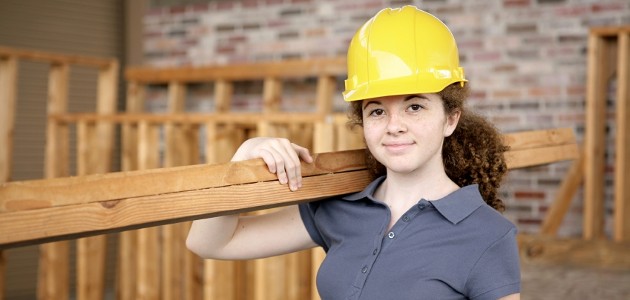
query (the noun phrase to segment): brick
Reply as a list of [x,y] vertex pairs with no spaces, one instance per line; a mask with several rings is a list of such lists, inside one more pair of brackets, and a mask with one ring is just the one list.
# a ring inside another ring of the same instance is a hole
[[561,6],[557,7],[554,11],[554,14],[558,17],[581,17],[587,15],[591,13],[591,6],[587,5],[580,5],[572,6],[568,5],[566,6]]
[[265,4],[268,5],[274,5],[281,4],[285,1],[283,0],[265,0]]
[[169,8],[169,13],[172,14],[181,14],[187,11],[185,6],[174,6]]
[[585,44],[587,40],[587,35],[585,34],[581,34],[579,35],[562,35],[558,36],[558,42],[565,44],[568,43],[574,43]]
[[503,89],[499,90],[491,91],[491,95],[493,99],[517,99],[522,97],[522,93],[521,90],[517,89]]
[[525,23],[523,24],[508,24],[506,27],[506,33],[509,34],[514,34],[531,33],[535,33],[539,30],[537,24],[533,23]]
[[626,2],[625,6],[623,3],[594,3],[596,4],[592,4],[591,10],[595,13],[616,12],[621,11],[629,7]]
[[533,87],[528,90],[528,95],[535,97],[557,97],[561,95],[561,89],[558,87]]
[[586,87],[583,85],[571,85],[567,87],[566,88],[566,94],[570,96],[582,96],[586,94]]
[[542,224],[542,220],[541,219],[527,218],[518,218],[517,222],[519,226],[520,225],[540,225]]
[[516,7],[518,8],[527,7],[531,5],[531,0],[503,0],[503,6],[507,8],[511,8]]
[[537,0],[535,1],[539,4],[553,4],[564,3],[567,1],[565,0]]
[[217,1],[216,9],[222,11],[226,10],[230,10],[234,8],[235,7],[235,3],[231,1]]
[[544,192],[524,191],[516,191],[515,190],[514,195],[517,200],[544,200],[545,198],[545,194]]
[[258,1],[256,0],[241,0],[241,6],[245,9],[254,9],[258,7]]
[[502,55],[499,51],[488,51],[490,52],[485,52],[477,53],[473,54],[472,59],[476,62],[480,62],[497,61],[501,59]]
[[507,56],[512,59],[527,59],[538,58],[540,55],[538,49],[516,49],[514,50],[508,50],[507,52]]
[[495,72],[512,72],[517,71],[518,67],[517,68],[516,64],[510,63],[504,63],[506,64],[501,64],[493,66],[492,70]]

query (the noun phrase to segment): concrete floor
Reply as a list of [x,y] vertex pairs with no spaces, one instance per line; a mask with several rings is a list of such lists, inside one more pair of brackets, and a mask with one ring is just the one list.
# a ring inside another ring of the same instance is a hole
[[630,270],[621,271],[617,270],[589,269],[589,268],[531,264],[526,263],[521,266],[522,272],[522,285],[521,300],[558,300],[565,299],[588,300],[593,299],[612,300],[621,299],[626,300],[630,299]]

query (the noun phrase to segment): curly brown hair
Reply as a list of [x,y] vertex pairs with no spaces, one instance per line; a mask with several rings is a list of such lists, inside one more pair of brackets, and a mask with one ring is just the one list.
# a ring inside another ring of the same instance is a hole
[[[503,153],[510,148],[504,144],[501,133],[485,118],[466,109],[463,104],[470,92],[468,84],[462,85],[456,83],[448,86],[443,91],[436,93],[442,98],[445,111],[447,115],[460,111],[461,115],[457,127],[450,136],[445,138],[442,151],[443,161],[446,173],[459,187],[472,184],[478,184],[480,193],[487,204],[499,211],[504,211],[505,207],[502,200],[498,198],[498,189],[503,177],[507,171],[507,167]],[[362,126],[363,121],[362,106],[362,101],[350,102],[349,119],[348,125],[353,126]],[[372,156],[370,152],[366,147],[366,164],[374,177],[385,175],[386,171],[385,167]]]

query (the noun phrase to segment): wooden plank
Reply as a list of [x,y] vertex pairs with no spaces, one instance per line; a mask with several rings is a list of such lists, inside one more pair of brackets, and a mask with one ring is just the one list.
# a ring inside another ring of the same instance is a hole
[[541,148],[518,150],[513,150],[505,153],[505,157],[509,168],[520,168],[546,164],[553,162],[568,160],[572,160],[578,158],[578,152],[577,145],[567,144],[569,145],[552,146]]
[[586,162],[585,167],[584,210],[583,235],[584,239],[595,239],[603,237],[604,231],[604,194],[603,183],[605,163],[605,142],[606,102],[607,86],[612,72],[611,61],[614,57],[610,51],[610,44],[602,38],[594,35],[589,35],[589,41],[586,107],[586,113],[585,136],[584,141]]
[[232,103],[233,91],[233,86],[232,82],[222,79],[216,81],[214,90],[215,111],[221,113],[229,112]]
[[[105,294],[105,270],[107,235],[98,235],[77,240],[77,299],[102,299]],[[114,125],[109,122],[97,122],[94,127],[88,127],[81,123],[78,129],[79,154],[78,159],[78,175],[105,173],[110,171],[113,147],[114,133]],[[97,88],[97,114],[115,114],[118,85],[118,75],[119,67],[117,61],[113,60],[107,66],[99,69]]]
[[567,238],[561,239],[553,237],[519,234],[517,238],[518,240],[521,258],[525,262],[533,264],[550,264],[557,265],[576,266],[599,269],[603,268],[611,270],[626,270],[630,269],[630,243],[625,241],[623,242],[615,242],[607,240],[594,240],[572,239]]
[[[135,300],[136,267],[137,255],[136,251],[137,239],[137,231],[124,231],[119,234],[118,257],[116,275],[116,299],[125,300]],[[122,125],[122,171],[138,170],[138,147],[137,143],[138,135],[137,124],[132,124],[128,123]],[[126,112],[138,113],[144,111],[145,91],[145,86],[136,82],[129,82],[127,88],[127,101]]]
[[[101,299],[104,297],[105,275],[106,247],[107,239],[106,235],[91,236],[93,237],[82,238],[77,240],[76,267],[76,295],[77,299]],[[77,175],[84,175],[90,174],[99,169],[99,161],[95,159],[97,151],[92,151],[96,143],[96,127],[92,124],[88,124],[84,122],[77,123]]]
[[60,241],[58,242],[42,244],[39,248],[39,253],[37,295],[37,299],[69,299],[69,241]]
[[[159,299],[161,294],[160,281],[160,264],[159,253],[160,249],[159,244],[159,236],[160,232],[158,227],[145,227],[137,231],[137,242],[136,249],[137,253],[136,270],[136,299]],[[158,145],[159,141],[158,131],[157,127],[144,122],[139,124],[139,153],[138,164],[140,170],[153,169],[159,167],[159,149]]]
[[[107,67],[99,70],[97,90],[97,114],[112,114],[116,112],[116,108],[118,92],[118,83],[119,65],[117,61],[113,60]],[[110,171],[113,151],[114,139],[114,124],[106,122],[97,122],[97,133],[98,139],[95,147],[92,151],[96,151],[100,157],[95,167],[94,173],[105,173]]]
[[4,300],[5,290],[5,285],[6,259],[6,255],[4,251],[0,250],[0,300]]
[[[212,209],[205,211],[202,207],[209,208],[210,200],[197,207],[196,198],[217,191],[217,195],[209,195],[210,199],[219,199],[219,190],[235,190],[235,194],[229,195],[226,199],[239,196],[246,200],[247,191],[253,191],[259,182],[264,190],[267,186],[265,182],[276,180],[274,174],[269,174],[261,159],[241,162],[212,165],[202,165],[65,178],[7,183],[0,186],[0,199],[3,209],[0,220],[0,246],[63,236],[158,223],[197,218],[205,215],[218,214],[246,210],[251,211],[260,207],[280,205],[290,202],[293,195],[296,201],[306,200],[311,190],[305,189],[279,197],[276,202],[267,197],[234,203],[218,201]],[[303,175],[323,179],[328,177],[319,175],[336,175],[349,181],[346,192],[362,189],[351,184],[364,183],[364,178],[357,178],[365,168],[363,149],[344,152],[317,154],[314,164],[303,164]],[[521,155],[522,149],[506,153],[509,168],[529,166],[541,161],[529,158],[527,153]],[[545,157],[544,152],[566,152],[566,148],[576,148],[576,144],[557,146],[528,150],[543,152],[537,156]],[[54,215],[57,220],[52,228],[42,216]],[[151,199],[166,206],[157,213]],[[272,192],[287,191],[286,187],[280,186]],[[138,214],[128,211],[132,206]],[[566,154],[558,157],[567,159]],[[341,187],[338,193],[345,193]],[[312,197],[317,197],[317,193],[312,193]],[[23,201],[32,204],[22,205]],[[316,179],[314,185],[320,185]],[[240,193],[238,186],[244,189]],[[335,191],[326,191],[326,195]]]
[[585,159],[582,153],[572,164],[571,167],[562,182],[560,187],[557,192],[555,199],[544,219],[541,228],[541,233],[544,235],[556,236],[564,218],[570,207],[571,202],[580,185],[582,184],[584,176],[584,171]]
[[[49,118],[47,122],[46,152],[45,163],[45,178],[51,178],[69,176],[69,134],[67,126],[59,123]],[[69,67],[66,63],[61,65],[52,65],[49,72],[48,87],[48,99],[47,116],[54,114],[63,113],[67,113],[68,101]]]
[[630,30],[630,25],[624,25],[620,26],[612,26],[594,27],[590,28],[590,34],[593,35],[605,37],[616,37],[621,34],[627,34]]
[[88,113],[76,113],[54,114],[50,118],[62,123],[75,123],[80,120],[84,120],[90,122],[98,122],[135,123],[142,121],[154,124],[160,124],[168,122],[187,124],[204,124],[211,121],[224,124],[244,124],[255,125],[262,121],[278,124],[311,123],[323,120],[326,116],[316,113],[292,112],[268,112],[264,114],[243,112],[227,112],[225,113],[197,113],[175,114],[147,114],[133,113],[109,115]]
[[328,75],[322,75],[318,77],[316,95],[316,112],[324,114],[332,114],[333,95],[336,90],[336,78],[332,76]]
[[135,262],[137,262],[137,231],[122,231],[119,236],[118,257],[116,283],[117,281],[116,290],[116,299],[125,300],[135,300],[136,278],[136,267]]
[[103,299],[105,295],[105,273],[106,253],[107,235],[98,235],[96,236],[82,238],[77,240],[77,258],[76,281],[77,279],[76,295],[77,299]]
[[[5,145],[0,148],[0,183],[8,182],[11,178],[12,170],[12,164],[13,136],[15,116],[15,108],[17,88],[17,74],[18,70],[17,59],[14,57],[0,58],[0,107],[5,108],[0,111],[0,145]],[[0,249],[0,300],[4,299],[5,290],[6,254]]]
[[[40,245],[38,271],[38,299],[67,299],[69,294],[69,242],[65,241]],[[69,137],[67,126],[48,119],[46,140],[45,173],[46,178],[64,177],[69,175]],[[59,65],[52,65],[49,72],[48,85],[48,101],[47,114],[58,113],[66,113],[68,105],[68,89],[69,67],[66,63]]]
[[54,64],[69,64],[100,68],[106,68],[112,61],[113,59],[79,55],[71,55],[58,53],[46,52],[41,51],[0,46],[0,58],[7,57],[14,57],[19,59],[37,61]]
[[614,241],[630,241],[630,121],[628,120],[630,113],[630,30],[619,34],[618,49],[616,108],[616,134],[615,138],[616,144],[615,176],[614,217]]
[[[180,260],[184,251],[185,243],[181,243],[181,229],[180,224],[170,224],[160,227],[161,234],[160,247],[162,249],[161,258],[161,268],[160,272],[161,276],[161,299],[181,299],[182,275],[182,263]],[[190,150],[187,148],[194,148],[198,145],[187,142],[183,125],[177,125],[170,123],[165,124],[166,151],[164,155],[164,167],[170,167],[187,165],[190,159]],[[185,111],[186,87],[184,84],[177,82],[170,82],[168,89],[168,113],[182,113]]]
[[11,167],[13,143],[13,137],[15,117],[15,110],[17,91],[18,61],[14,56],[9,58],[0,58],[0,107],[3,107],[0,111],[0,145],[4,145],[0,149],[0,183],[6,182],[10,180],[12,168]]
[[292,60],[236,64],[231,64],[227,66],[189,67],[168,68],[136,67],[126,68],[125,77],[128,81],[133,81],[145,83],[166,83],[174,80],[181,82],[206,82],[216,80],[226,80],[230,81],[239,80],[261,80],[268,77],[283,78],[315,77],[322,75],[346,75],[346,59],[343,57],[335,58],[310,59],[306,60]]

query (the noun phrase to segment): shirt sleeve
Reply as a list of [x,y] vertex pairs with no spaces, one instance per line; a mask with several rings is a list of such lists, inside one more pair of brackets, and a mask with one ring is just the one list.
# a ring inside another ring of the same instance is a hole
[[495,300],[499,298],[520,292],[520,271],[518,247],[516,240],[516,228],[511,228],[505,235],[488,247],[474,266],[467,280],[466,287],[470,299],[479,300]]
[[320,204],[316,201],[317,202],[302,203],[298,204],[300,215],[303,222],[307,231],[314,242],[323,248],[327,252],[328,248],[317,226],[315,218],[315,214]]

